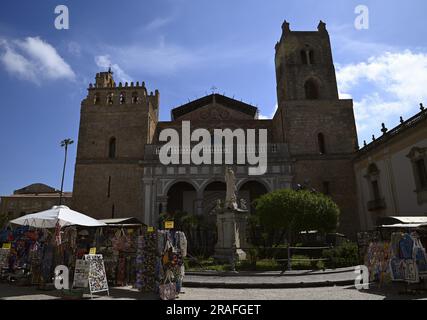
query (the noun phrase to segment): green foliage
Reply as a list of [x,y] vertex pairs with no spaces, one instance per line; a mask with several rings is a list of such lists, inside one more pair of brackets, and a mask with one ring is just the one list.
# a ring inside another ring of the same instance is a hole
[[264,195],[256,200],[256,213],[259,219],[260,224],[269,232],[273,232],[278,230],[295,233],[300,231],[311,230],[317,230],[320,232],[331,232],[336,229],[340,211],[337,205],[328,197],[322,194],[304,190],[295,191],[290,189],[282,189]]
[[359,260],[358,249],[357,244],[352,242],[345,242],[340,245],[332,249],[328,249],[323,251],[323,257],[329,259],[325,262],[326,268],[334,268],[349,267],[354,266],[359,264]]

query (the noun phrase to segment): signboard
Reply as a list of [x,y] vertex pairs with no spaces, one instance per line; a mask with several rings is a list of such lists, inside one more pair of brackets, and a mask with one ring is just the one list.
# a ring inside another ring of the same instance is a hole
[[0,270],[3,267],[8,266],[8,262],[9,257],[10,249],[2,249],[4,248],[0,249]]
[[74,276],[73,287],[80,288],[88,288],[89,268],[90,262],[85,260],[79,259],[77,259],[76,262]]
[[147,232],[154,232],[154,227],[150,226],[147,228]]
[[96,253],[96,247],[91,247],[93,248],[90,248],[89,254],[91,255],[95,255]]
[[173,229],[174,227],[174,221],[165,221],[165,229]]
[[3,249],[10,250],[11,248],[11,243],[3,243],[2,248]]
[[108,281],[107,280],[104,263],[103,256],[100,254],[93,255],[85,255],[85,260],[89,262],[89,272],[88,279],[89,287],[91,294],[93,293],[106,291],[109,295]]

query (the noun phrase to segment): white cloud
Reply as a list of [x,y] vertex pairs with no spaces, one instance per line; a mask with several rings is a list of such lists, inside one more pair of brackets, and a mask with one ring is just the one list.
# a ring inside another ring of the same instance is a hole
[[122,82],[130,82],[133,80],[132,79],[118,64],[114,64],[112,63],[109,55],[100,55],[95,57],[95,62],[99,68],[110,68],[110,66],[112,70],[115,74],[118,80]]
[[42,80],[54,80],[63,79],[74,80],[75,74],[72,69],[57,52],[55,48],[38,37],[28,37],[23,40],[9,41],[3,38],[0,42],[0,60],[8,72],[22,79],[31,81],[40,84]]
[[389,52],[369,58],[366,62],[362,62],[355,64],[350,64],[338,67],[337,78],[341,98],[353,96],[357,96],[354,103],[356,120],[359,132],[366,135],[379,132],[380,127],[383,122],[390,127],[398,122],[400,116],[409,116],[417,112],[419,103],[427,99],[427,92],[425,88],[427,81],[427,53],[415,53],[409,50],[400,52]]

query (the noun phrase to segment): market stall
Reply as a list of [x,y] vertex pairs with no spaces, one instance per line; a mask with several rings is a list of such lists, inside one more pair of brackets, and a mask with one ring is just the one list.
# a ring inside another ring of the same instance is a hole
[[137,256],[137,274],[136,287],[141,291],[158,293],[162,300],[172,300],[180,293],[185,272],[183,259],[187,254],[187,240],[185,235],[182,231],[168,230],[158,230],[156,231],[152,228],[144,228],[141,235],[138,239]]
[[41,288],[45,288],[47,283],[53,283],[56,266],[67,266],[69,273],[70,288],[89,288],[90,293],[109,292],[109,286],[130,286],[138,288],[142,292],[156,293],[162,299],[175,299],[180,292],[184,275],[184,258],[187,254],[187,240],[184,233],[171,228],[164,230],[157,230],[152,227],[148,227],[135,218],[96,220],[63,206],[56,206],[51,209],[39,213],[27,215],[11,221],[9,226],[0,233],[0,269],[5,280],[26,285],[37,285]]
[[[408,284],[424,284],[427,277],[427,257],[425,248],[425,244],[427,239],[427,223],[408,223],[415,221],[410,217],[403,217],[407,223],[402,223],[402,220],[397,223],[379,225],[376,231],[365,237],[369,239],[365,256],[365,264],[368,268],[370,276],[370,281],[375,281],[381,284],[400,282]],[[388,221],[397,222],[395,220]]]
[[145,225],[136,218],[131,217],[129,218],[105,219],[100,221],[106,225],[93,231],[92,247],[96,248],[96,252],[103,255],[104,259],[107,276],[109,284],[113,286],[134,286],[136,281],[136,262],[138,237],[141,235],[142,229]]
[[61,265],[65,265],[73,271],[76,255],[77,226],[96,227],[104,226],[104,223],[75,211],[65,206],[55,206],[50,209],[37,213],[27,215],[10,221],[10,224],[19,226],[14,228],[10,225],[0,233],[0,239],[3,249],[9,252],[1,254],[8,257],[3,258],[2,269],[2,280],[27,285],[39,285],[42,289],[46,283],[51,283],[55,266]]

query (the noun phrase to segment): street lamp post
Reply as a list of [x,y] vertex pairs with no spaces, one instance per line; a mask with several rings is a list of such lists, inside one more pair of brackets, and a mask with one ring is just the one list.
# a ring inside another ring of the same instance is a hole
[[66,165],[67,157],[68,146],[74,143],[75,142],[71,139],[66,139],[62,141],[61,141],[60,145],[65,148],[65,153],[63,169],[62,175],[61,186],[59,202],[59,205],[62,205],[63,189],[64,180],[65,174]]

